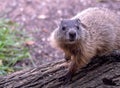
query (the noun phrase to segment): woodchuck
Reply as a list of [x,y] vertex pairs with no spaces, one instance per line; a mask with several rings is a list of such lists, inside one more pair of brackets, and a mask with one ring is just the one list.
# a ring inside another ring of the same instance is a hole
[[106,8],[92,7],[94,8],[89,8],[79,13],[75,16],[73,18],[61,20],[61,21],[58,27],[51,33],[50,40],[52,46],[55,46],[59,48],[64,51],[65,55],[65,58],[67,61],[70,60],[70,64],[68,73],[64,76],[67,80],[71,80],[71,78],[78,68],[81,68],[87,65],[94,56],[99,56],[110,53],[111,51],[120,49],[120,20],[119,15],[118,15],[113,11],[110,10]]

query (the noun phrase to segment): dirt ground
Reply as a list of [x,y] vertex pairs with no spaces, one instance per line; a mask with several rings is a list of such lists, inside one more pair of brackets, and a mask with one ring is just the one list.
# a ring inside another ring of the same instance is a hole
[[24,28],[28,33],[34,37],[35,44],[31,47],[31,52],[32,58],[36,66],[48,63],[51,63],[55,61],[63,59],[63,53],[60,51],[52,48],[49,44],[48,39],[51,32],[57,27],[56,23],[62,18],[69,18],[75,15],[82,10],[83,10],[89,7],[96,7],[94,6],[100,7],[104,7],[115,10],[119,15],[120,13],[120,0],[0,0],[0,17],[5,17],[9,18],[14,21],[17,22],[21,25],[21,28]]

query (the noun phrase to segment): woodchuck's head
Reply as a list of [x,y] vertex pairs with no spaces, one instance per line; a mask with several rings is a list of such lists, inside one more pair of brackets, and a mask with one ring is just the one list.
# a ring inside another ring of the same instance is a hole
[[58,44],[73,44],[80,40],[82,37],[82,32],[85,27],[85,25],[81,23],[80,19],[64,19],[66,20],[61,20],[60,24],[58,26],[58,28],[57,28],[52,32],[50,40],[52,40],[51,43],[52,41],[55,45],[55,43]]
[[82,24],[80,20],[81,19],[69,19],[71,20],[65,19],[67,20],[62,20],[59,25],[57,31],[56,36],[55,36],[59,42],[62,42],[72,44],[81,39],[82,31],[82,30],[85,25]]

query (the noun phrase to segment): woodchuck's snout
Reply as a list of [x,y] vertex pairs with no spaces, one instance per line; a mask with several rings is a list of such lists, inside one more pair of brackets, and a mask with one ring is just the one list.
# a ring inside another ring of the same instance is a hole
[[69,39],[70,41],[74,41],[76,38],[76,34],[77,34],[75,30],[74,29],[70,29],[68,33]]

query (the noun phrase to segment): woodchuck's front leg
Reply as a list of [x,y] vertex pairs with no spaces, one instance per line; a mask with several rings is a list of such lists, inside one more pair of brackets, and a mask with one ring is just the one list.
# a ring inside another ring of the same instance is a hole
[[73,60],[72,60],[69,67],[68,71],[65,76],[65,80],[66,82],[70,82],[72,79],[72,78],[74,75],[78,67],[75,61]]
[[67,62],[69,62],[71,59],[71,55],[70,55],[66,53],[65,52],[65,56],[64,57]]
[[72,80],[72,76],[73,76],[77,69],[77,65],[74,60],[70,60],[72,61],[70,62],[68,71],[64,76],[60,78],[60,81],[63,81],[65,84],[70,82]]
[[89,59],[85,59],[84,57],[80,57],[80,55],[75,55],[77,56],[72,56],[71,61],[69,67],[69,69],[65,76],[64,76],[60,79],[66,83],[69,83],[72,79],[72,78],[77,70],[79,68],[83,68],[81,67],[87,66],[85,65],[89,63]]

